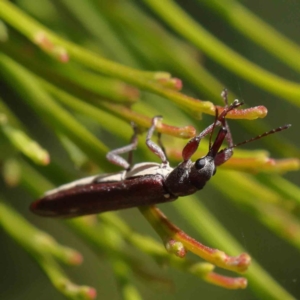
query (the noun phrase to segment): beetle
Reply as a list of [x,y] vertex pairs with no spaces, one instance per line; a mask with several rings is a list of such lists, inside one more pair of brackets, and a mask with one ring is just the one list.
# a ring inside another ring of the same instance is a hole
[[[290,127],[290,125],[285,125],[238,144],[233,144],[231,134],[225,116],[232,110],[243,104],[236,99],[231,105],[227,105],[227,93],[225,89],[222,94],[226,104],[222,113],[216,115],[214,123],[209,126],[187,143],[182,152],[183,161],[175,168],[170,167],[163,148],[150,140],[161,116],[157,116],[152,119],[152,124],[147,134],[146,143],[149,149],[161,159],[161,164],[151,162],[137,164],[131,167],[131,163],[124,159],[119,155],[127,152],[131,153],[137,147],[137,134],[136,129],[130,144],[122,148],[111,151],[106,155],[109,161],[124,168],[122,172],[87,177],[61,186],[45,193],[43,197],[31,204],[30,209],[36,214],[48,217],[74,217],[147,205],[152,205],[172,201],[180,197],[189,195],[201,190],[216,172],[216,168],[227,161],[233,154],[233,148]],[[201,140],[210,133],[209,151],[206,155],[192,162],[191,157],[197,149]],[[213,132],[216,126],[221,126],[213,143],[211,141]],[[225,138],[228,143],[228,147],[220,151]]]

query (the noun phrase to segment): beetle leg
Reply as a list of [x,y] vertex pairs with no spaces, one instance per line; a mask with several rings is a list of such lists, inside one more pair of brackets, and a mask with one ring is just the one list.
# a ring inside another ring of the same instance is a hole
[[131,144],[135,145],[135,148],[129,151],[127,160],[129,164],[130,167],[128,168],[131,168],[133,164],[133,150],[135,150],[138,142],[138,128],[136,124],[132,121],[131,124],[132,129],[133,127],[133,133],[134,131],[132,138],[131,136],[130,144],[133,145]]
[[[234,145],[232,135],[227,121],[224,117],[223,119],[223,126],[226,128],[227,132],[226,139],[228,144],[228,148],[223,151],[220,151],[215,157],[214,162],[215,160],[215,165],[218,166],[224,163],[232,157],[233,153],[233,148],[229,148],[232,147]],[[224,89],[221,94],[221,96],[223,99],[225,103],[225,107],[228,108],[228,90],[226,89]]]
[[207,135],[210,134],[215,126],[222,126],[226,128],[228,132],[226,136],[226,141],[227,139],[229,146],[233,145],[233,144],[229,127],[225,118],[227,114],[227,113],[243,104],[237,100],[233,100],[235,101],[230,105],[227,105],[227,97],[226,90],[223,90],[222,94],[220,95],[222,96],[224,100],[226,105],[223,111],[218,117],[217,121],[210,125],[201,132],[200,131],[199,135],[191,139],[186,145],[183,149],[182,153],[183,161],[187,162],[196,151],[202,138],[203,138]]
[[158,121],[162,119],[162,116],[157,116],[152,119],[152,125],[148,131],[146,139],[146,143],[149,149],[156,155],[161,159],[163,165],[166,166],[168,165],[168,161],[166,157],[165,153],[160,140],[160,135],[159,138],[159,144],[154,143],[151,139],[153,135],[154,131]]
[[227,148],[224,150],[222,150],[218,153],[217,154],[214,159],[215,165],[215,166],[219,166],[221,165],[231,158],[233,154],[233,149],[231,148]]
[[[234,144],[233,142],[232,135],[227,121],[224,116],[223,121],[223,125],[227,130],[226,141],[227,139],[228,147],[234,146],[232,145]],[[225,103],[225,107],[227,108],[229,107],[228,102],[228,90],[224,88],[221,94],[221,98],[222,97]]]
[[[135,150],[137,146],[138,141],[137,134],[137,129],[136,125],[132,121],[131,126],[133,127],[134,133],[131,139],[131,140],[130,144],[121,148],[116,149],[109,152],[108,152],[106,156],[107,160],[114,164],[122,167],[127,170],[130,170],[131,166],[132,166],[133,150]],[[121,158],[120,154],[128,153],[129,151],[128,160],[127,162],[122,156]]]
[[166,159],[167,160],[168,160],[167,157],[166,151],[164,146],[162,142],[162,138],[161,140],[162,135],[159,131],[157,135],[158,138],[157,141],[158,146],[161,148],[165,155]]
[[225,103],[225,106],[228,107],[228,90],[225,88],[224,88],[221,93],[221,97],[222,97]]

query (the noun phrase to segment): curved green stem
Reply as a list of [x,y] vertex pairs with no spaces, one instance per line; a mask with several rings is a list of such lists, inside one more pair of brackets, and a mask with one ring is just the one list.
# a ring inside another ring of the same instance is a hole
[[[201,235],[214,246],[219,247],[221,246],[227,253],[240,253],[244,251],[242,247],[224,228],[210,213],[200,201],[194,197],[189,197],[189,200],[181,201],[176,201],[174,205],[178,212],[185,218],[189,220],[189,222],[194,228]],[[249,280],[249,286],[255,293],[259,293],[262,299],[284,300],[291,300],[295,298],[281,287],[257,262],[253,262],[250,269],[245,275]]]
[[190,17],[172,0],[166,0],[162,1],[158,0],[144,0],[156,13],[175,30],[198,47],[198,48],[233,72],[260,87],[276,95],[280,95],[287,100],[300,107],[300,85],[284,79],[274,74],[251,62],[224,44],[214,37],[199,24]]
[[236,29],[268,51],[290,67],[299,72],[300,70],[300,62],[298,58],[300,50],[300,47],[282,34],[277,31],[257,16],[236,0],[219,1],[217,0],[197,0],[200,2],[220,13],[220,15],[228,21]]
[[[165,87],[167,81],[172,79],[168,73],[160,72],[149,72],[136,70],[107,60],[70,42],[59,37],[30,17],[26,15],[14,5],[9,2],[4,0],[0,0],[0,16],[29,39],[51,55],[63,62],[67,62],[70,58],[92,69],[108,76],[112,76],[164,97],[190,112],[197,113],[206,113],[211,115],[215,115],[215,108],[212,102],[198,100],[180,93],[178,91]],[[246,119],[247,118],[252,119],[264,117],[267,114],[265,109],[262,111],[260,107],[256,112],[254,108],[250,114],[244,113],[236,114],[239,110],[232,110],[227,116],[228,118],[235,117]]]
[[0,66],[1,64],[0,72],[9,84],[14,83],[21,97],[32,107],[34,111],[42,116],[42,118],[46,120],[48,124],[52,126],[57,130],[61,131],[69,135],[78,146],[87,153],[88,153],[93,160],[101,165],[105,166],[107,163],[103,156],[98,153],[107,154],[107,148],[96,138],[66,111],[60,106],[41,88],[36,78],[28,71],[5,55],[0,53]]

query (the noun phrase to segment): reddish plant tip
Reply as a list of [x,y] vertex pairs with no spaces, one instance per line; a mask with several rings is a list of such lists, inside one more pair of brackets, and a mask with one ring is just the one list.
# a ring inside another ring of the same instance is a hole
[[71,257],[70,256],[69,263],[72,265],[80,265],[83,261],[83,257],[80,253],[76,252],[75,251]]
[[19,182],[20,182],[20,178],[17,176],[5,175],[4,180],[5,184],[9,187],[14,187],[18,186]]
[[172,78],[172,80],[174,84],[174,88],[178,91],[180,91],[182,89],[183,85],[182,80],[178,78]]
[[35,42],[39,47],[52,55],[61,62],[64,63],[68,62],[69,60],[69,56],[65,48],[58,46],[54,45],[45,32],[39,32],[34,36],[34,40]]
[[96,289],[92,288],[88,288],[87,295],[88,299],[95,299],[97,297],[97,293]]
[[[257,106],[252,108],[254,110],[260,114],[259,117],[260,118],[264,118],[268,113],[268,109],[264,106]],[[250,109],[249,107],[249,111],[251,111],[251,108]]]
[[180,127],[172,126],[165,124],[162,123],[156,127],[159,128],[161,132],[167,134],[177,137],[186,138],[190,138],[194,137],[196,133],[196,129],[192,126],[188,126]]
[[169,88],[173,90],[179,91],[181,90],[183,85],[181,80],[178,78],[160,78],[156,80],[165,87]]
[[54,54],[56,54],[55,56],[57,57],[59,61],[63,63],[67,63],[69,60],[69,56],[67,52],[64,48],[58,47],[57,46],[54,50]]
[[244,118],[250,119],[263,118],[267,115],[268,111],[266,107],[264,106],[257,106],[253,107],[239,110],[238,109],[235,113],[236,116],[246,117]]
[[247,286],[247,279],[242,277],[234,278],[225,276],[212,272],[211,272],[207,274],[205,279],[209,282],[227,289],[235,290],[238,289],[245,289]]
[[[229,112],[228,111],[227,117],[231,119],[244,119],[253,120],[259,118],[263,118],[267,115],[268,111],[266,107],[264,106],[257,106],[253,107],[244,109],[234,109]],[[224,109],[224,107],[219,106],[215,106],[215,107],[218,111],[219,114],[221,114]],[[215,115],[215,110],[213,112]]]
[[247,287],[248,283],[247,279],[242,277],[240,278],[236,278],[236,281],[238,285],[241,289],[245,289]]
[[35,35],[34,39],[35,43],[43,49],[48,51],[52,50],[54,46],[52,42],[50,41],[45,32],[39,32]]
[[247,270],[250,265],[251,261],[251,257],[246,253],[243,253],[236,257],[230,257],[229,261],[228,259],[228,264],[236,266],[239,268],[239,272],[243,272]]
[[184,258],[186,256],[187,252],[185,248],[182,243],[177,241],[173,239],[170,239],[166,244],[166,248],[168,252],[172,253],[181,258]]
[[50,156],[47,152],[42,159],[41,161],[43,165],[48,165],[50,162]]
[[55,57],[59,62],[63,63],[67,63],[69,60],[69,56],[67,50],[64,48],[59,46],[55,46],[51,49],[48,50],[50,50],[49,53]]
[[196,130],[193,126],[187,125],[189,126],[180,127],[179,130],[179,136],[183,138],[190,138],[195,136],[196,134]]
[[133,101],[131,102],[135,102],[139,100],[140,95],[140,91],[136,88],[128,85],[124,85],[121,92],[126,98],[127,99]]

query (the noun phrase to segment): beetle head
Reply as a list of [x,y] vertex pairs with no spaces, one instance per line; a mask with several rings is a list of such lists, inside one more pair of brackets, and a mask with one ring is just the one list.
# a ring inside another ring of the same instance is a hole
[[225,138],[227,133],[227,129],[225,127],[221,127],[215,140],[212,146],[210,146],[209,151],[206,156],[200,158],[195,161],[190,171],[190,175],[189,176],[192,183],[195,186],[199,189],[203,188],[204,184],[216,173],[216,168],[215,159],[223,142]]

